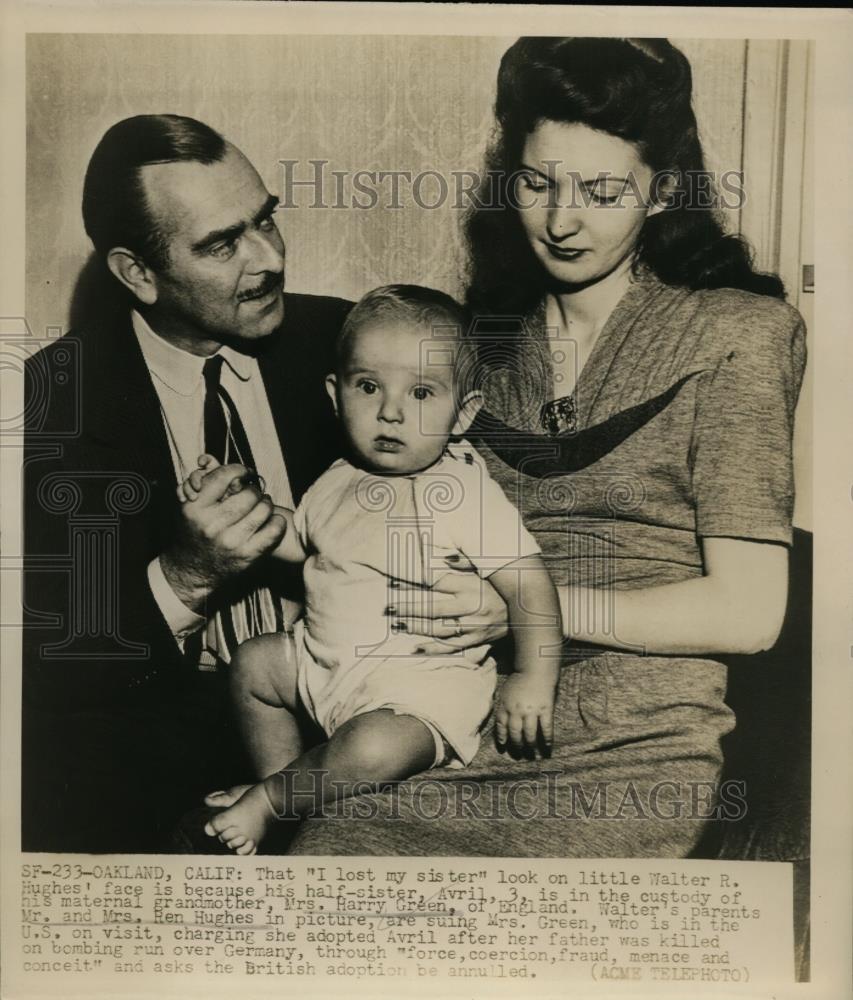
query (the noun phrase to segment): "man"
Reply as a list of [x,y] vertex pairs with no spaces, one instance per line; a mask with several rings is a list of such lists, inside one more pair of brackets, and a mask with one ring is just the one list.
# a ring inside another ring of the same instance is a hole
[[[37,355],[27,366],[28,429],[25,474],[24,802],[22,847],[26,850],[151,851],[165,848],[176,819],[211,789],[240,774],[239,747],[228,719],[222,668],[239,636],[279,628],[293,609],[282,597],[299,581],[271,580],[264,554],[280,540],[284,526],[258,487],[218,500],[235,467],[256,469],[258,482],[276,503],[291,506],[338,454],[337,427],[323,388],[334,340],[350,304],[340,299],[283,294],[285,248],[273,218],[277,202],[244,155],[205,124],[175,115],[146,115],[123,120],[107,131],[91,158],[84,187],[83,218],[98,256],[126,295],[126,304],[87,328],[76,330]],[[181,511],[174,489],[202,452],[214,450],[226,463],[197,502]],[[71,378],[65,371],[69,355],[77,356]]]
[[[25,546],[22,845],[25,850],[141,852],[168,849],[175,823],[208,792],[250,778],[228,710],[227,663],[238,640],[284,627],[296,612],[302,578],[275,577],[266,553],[278,543],[285,527],[270,503],[291,507],[340,452],[339,430],[323,384],[332,364],[334,341],[351,304],[339,299],[284,293],[284,245],[273,218],[276,202],[244,155],[205,124],[175,115],[142,115],[119,122],[106,132],[92,156],[84,183],[83,218],[99,259],[124,300],[36,355],[26,369]],[[426,636],[424,651],[479,645],[505,632],[505,605],[490,587],[481,592],[476,573],[450,572],[435,588],[431,614],[409,625]],[[194,503],[180,506],[175,489],[205,451],[223,461]],[[257,485],[224,497],[230,478],[248,469]]]

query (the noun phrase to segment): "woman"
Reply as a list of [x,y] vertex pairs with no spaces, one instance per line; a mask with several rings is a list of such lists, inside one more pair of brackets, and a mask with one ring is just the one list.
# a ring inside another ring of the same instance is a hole
[[[562,444],[560,463],[537,462],[534,480],[571,470],[572,516],[618,521],[614,550],[608,546],[608,569],[615,573],[618,640],[577,619],[566,623],[572,637],[664,654],[749,653],[772,646],[783,620],[793,491],[790,452],[791,425],[804,362],[804,329],[800,315],[780,302],[784,290],[776,277],[754,273],[742,240],[724,234],[712,214],[685,185],[705,171],[690,99],[691,75],[686,57],[664,40],[522,39],[504,56],[498,83],[497,113],[502,133],[497,149],[507,194],[521,207],[497,214],[482,212],[471,221],[472,272],[468,303],[480,314],[526,317],[508,365],[506,337],[481,353],[499,358],[488,374],[487,409],[512,429],[548,433]],[[564,549],[553,550],[567,605],[565,550],[565,507],[530,510],[534,527]],[[613,492],[624,478],[614,507],[595,495],[601,482]],[[509,488],[531,485],[515,475]],[[495,446],[505,460],[507,440]]]
[[[561,594],[567,646],[558,705],[557,745],[549,761],[509,762],[487,742],[463,776],[434,776],[416,804],[376,797],[374,818],[347,825],[347,844],[334,840],[334,851],[547,856],[685,856],[693,849],[714,806],[721,765],[720,738],[733,727],[733,716],[724,703],[726,669],[714,656],[772,647],[784,618],[793,497],[791,447],[793,415],[804,366],[804,326],[798,314],[783,303],[781,281],[753,271],[745,244],[723,232],[707,205],[707,192],[688,186],[704,167],[691,100],[691,72],[686,58],[665,40],[522,38],[506,52],[499,71],[496,107],[498,133],[488,167],[500,180],[500,208],[485,203],[468,221],[471,262],[468,304],[479,318],[480,380],[486,403],[469,436],[541,545]],[[461,811],[448,792],[452,781],[466,781],[469,803],[494,782],[527,782],[525,798]],[[315,852],[324,846],[307,830],[302,849]],[[743,804],[721,801],[729,816]]]

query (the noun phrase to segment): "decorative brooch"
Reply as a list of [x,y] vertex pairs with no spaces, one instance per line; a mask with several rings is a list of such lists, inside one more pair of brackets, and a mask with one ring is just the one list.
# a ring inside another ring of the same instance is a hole
[[567,431],[575,432],[577,423],[577,413],[574,396],[565,396],[546,403],[542,408],[540,417],[541,425],[549,434],[554,435]]

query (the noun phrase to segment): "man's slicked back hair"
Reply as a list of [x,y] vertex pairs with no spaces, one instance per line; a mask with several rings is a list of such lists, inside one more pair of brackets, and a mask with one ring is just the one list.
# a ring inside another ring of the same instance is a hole
[[116,123],[103,136],[90,159],[84,183],[82,210],[85,229],[97,252],[103,257],[114,247],[124,247],[139,255],[154,270],[162,269],[168,263],[168,234],[163,232],[153,215],[145,194],[140,172],[142,167],[154,164],[193,161],[208,165],[221,160],[226,152],[226,143],[222,136],[210,127],[192,118],[170,114],[133,116]]

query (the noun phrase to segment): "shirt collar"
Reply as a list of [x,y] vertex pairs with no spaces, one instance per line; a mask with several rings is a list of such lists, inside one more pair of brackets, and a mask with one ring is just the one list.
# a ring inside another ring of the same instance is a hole
[[[137,310],[131,310],[132,325],[149,371],[173,391],[181,395],[190,396],[196,392],[201,381],[205,358],[176,347],[157,334]],[[254,359],[223,345],[218,352],[237,377],[244,381],[249,380],[257,363]]]
[[257,366],[256,359],[248,355],[241,353],[226,345],[222,345],[219,352],[227,364],[241,381],[248,381],[252,375]]

